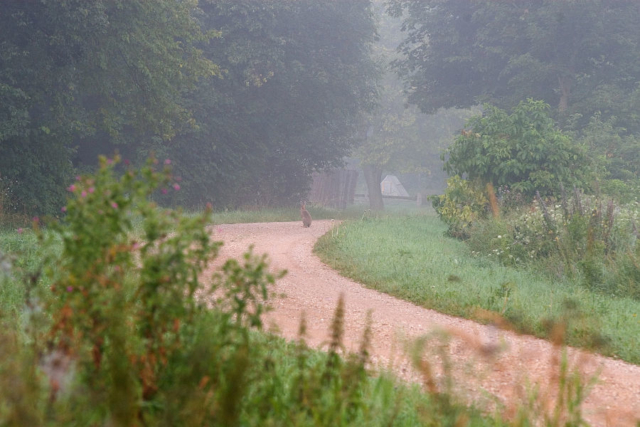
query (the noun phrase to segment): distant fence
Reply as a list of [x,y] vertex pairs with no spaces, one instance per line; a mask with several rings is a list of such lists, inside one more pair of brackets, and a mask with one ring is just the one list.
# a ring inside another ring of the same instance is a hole
[[347,205],[354,203],[355,195],[355,191],[358,175],[358,171],[354,170],[337,169],[323,173],[317,173],[313,175],[313,181],[309,197],[311,203],[336,209],[346,209]]
[[[382,197],[388,199],[395,199],[408,200],[415,201],[417,200],[417,196],[402,196],[384,195],[383,193]],[[368,195],[359,193],[354,195],[357,197],[361,197],[364,198]]]

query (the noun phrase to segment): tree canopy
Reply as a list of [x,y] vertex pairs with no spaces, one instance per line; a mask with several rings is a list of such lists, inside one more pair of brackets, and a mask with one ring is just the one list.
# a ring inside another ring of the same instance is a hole
[[407,97],[403,90],[403,83],[390,65],[398,56],[396,49],[402,39],[401,20],[386,14],[383,0],[375,0],[374,4],[378,25],[379,38],[373,47],[374,56],[382,72],[378,87],[380,95],[376,109],[362,117],[358,136],[361,141],[354,154],[360,161],[367,185],[371,209],[378,210],[384,208],[380,185],[383,171],[428,174],[430,181],[439,181],[440,186],[444,186],[446,175],[442,170],[439,153],[453,140],[453,136],[463,125],[470,112],[466,110],[443,110],[433,114],[422,114],[416,106],[407,104]]
[[374,107],[376,70],[369,53],[376,32],[368,0],[344,2],[319,2],[308,0],[190,0],[177,2],[172,0],[70,0],[65,2],[6,0],[0,12],[0,153],[0,192],[9,187],[12,207],[25,212],[58,212],[68,183],[75,170],[94,167],[98,155],[119,151],[124,158],[138,163],[151,152],[171,158],[184,188],[176,201],[192,204],[276,203],[298,198],[305,189],[312,171],[337,164],[353,145],[352,132],[357,114]]
[[189,177],[190,185],[183,194],[192,203],[211,201],[218,204],[268,204],[296,202],[304,197],[312,171],[336,165],[349,153],[355,141],[351,138],[359,113],[372,109],[375,103],[377,70],[369,52],[376,33],[369,0],[342,2],[243,0],[203,1],[201,21],[205,28],[220,30],[220,37],[212,39],[203,49],[205,56],[221,66],[222,77],[204,80],[187,96],[189,108],[194,111],[198,128],[179,136],[171,147],[171,156],[179,160],[178,172]]
[[179,101],[180,91],[193,85],[197,77],[215,73],[215,66],[201,55],[193,43],[203,38],[200,29],[191,15],[196,5],[193,1],[160,0],[152,2],[140,0],[72,0],[63,2],[6,0],[0,10],[0,96],[3,101],[0,107],[0,173],[5,184],[12,183],[13,204],[29,212],[54,212],[59,209],[63,190],[72,172],[71,158],[78,142],[85,138],[103,134],[112,142],[131,140],[143,134],[155,134],[168,140],[176,131],[176,124],[183,120],[186,113]]
[[403,56],[395,63],[405,78],[410,101],[428,113],[443,107],[468,107],[486,102],[505,108],[513,107],[526,98],[540,99],[553,106],[555,112],[565,116],[580,114],[584,126],[597,110],[606,118],[617,115],[620,125],[630,129],[640,130],[640,121],[636,112],[640,99],[640,28],[637,24],[640,18],[640,3],[629,1],[588,0],[525,0],[511,1],[481,0],[472,2],[465,0],[390,0],[389,11],[397,16],[404,16],[403,26],[406,36],[399,48]]

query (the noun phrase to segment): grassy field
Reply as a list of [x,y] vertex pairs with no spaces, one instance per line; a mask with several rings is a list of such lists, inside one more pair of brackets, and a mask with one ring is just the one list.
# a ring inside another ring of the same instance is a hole
[[505,267],[484,258],[473,257],[464,243],[442,235],[446,228],[435,215],[400,217],[368,218],[344,224],[337,235],[326,235],[316,244],[316,251],[323,260],[343,274],[372,288],[447,314],[473,319],[482,320],[477,308],[490,310],[500,313],[523,332],[542,337],[547,336],[550,322],[564,318],[569,320],[568,344],[595,349],[604,354],[617,357],[632,363],[640,364],[640,301],[613,297],[589,291],[575,282],[555,280],[537,272],[534,268],[523,270]]

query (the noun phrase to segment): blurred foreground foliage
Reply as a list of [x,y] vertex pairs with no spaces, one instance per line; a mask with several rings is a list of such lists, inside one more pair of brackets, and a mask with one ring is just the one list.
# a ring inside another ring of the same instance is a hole
[[151,200],[157,192],[180,191],[168,167],[151,158],[141,170],[130,169],[120,175],[113,172],[120,159],[102,158],[96,175],[79,177],[66,189],[70,194],[64,222],[54,222],[42,229],[36,220],[32,230],[20,230],[39,239],[39,262],[23,264],[4,254],[0,259],[1,275],[6,284],[23,280],[20,302],[0,305],[0,424],[8,426],[107,425],[111,426],[284,425],[448,425],[533,425],[540,419],[554,425],[582,421],[580,406],[588,387],[559,357],[560,389],[564,396],[549,414],[536,410],[534,395],[505,421],[501,411],[491,417],[457,403],[450,378],[439,385],[434,376],[434,365],[425,356],[430,341],[440,356],[446,378],[452,376],[445,352],[449,338],[440,333],[422,338],[410,352],[425,381],[425,390],[403,386],[388,376],[370,377],[367,367],[372,339],[371,322],[369,318],[358,353],[343,354],[345,304],[340,298],[330,329],[327,354],[311,351],[304,342],[306,323],[302,317],[298,341],[291,344],[260,332],[272,293],[272,284],[285,273],[269,273],[265,256],[254,255],[250,249],[241,260],[229,260],[216,269],[212,265],[221,243],[212,240],[208,228],[209,210],[198,216],[183,216],[180,212],[161,209]]
[[[23,275],[23,305],[3,306],[0,318],[3,327],[0,336],[0,424],[9,426],[72,425],[136,426],[141,425],[355,425],[413,425],[423,418],[419,411],[439,413],[451,425],[460,417],[483,420],[478,414],[444,400],[433,400],[414,391],[397,392],[391,379],[369,380],[366,369],[370,332],[365,333],[360,353],[343,360],[340,355],[345,305],[338,304],[328,356],[319,356],[304,345],[304,320],[299,343],[286,346],[281,340],[256,332],[262,329],[262,316],[268,308],[273,282],[285,272],[269,274],[265,256],[256,256],[249,250],[240,261],[229,260],[208,277],[206,272],[217,255],[221,243],[212,240],[208,228],[210,212],[188,217],[156,206],[150,196],[167,189],[178,190],[169,167],[152,159],[141,171],[131,169],[119,176],[113,172],[117,159],[101,158],[100,170],[93,176],[80,177],[67,189],[71,195],[63,222],[54,222],[44,229],[34,222],[34,231],[41,246],[41,265],[11,268],[11,258],[2,258],[3,274]],[[412,396],[412,404],[404,401],[403,392]],[[133,232],[134,217],[141,231]]]

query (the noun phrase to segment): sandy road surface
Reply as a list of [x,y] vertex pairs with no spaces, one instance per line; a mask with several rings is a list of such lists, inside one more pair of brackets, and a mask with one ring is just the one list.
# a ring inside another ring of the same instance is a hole
[[[371,351],[374,366],[390,367],[401,376],[409,380],[420,380],[403,355],[403,343],[408,338],[420,336],[438,329],[449,330],[454,337],[449,347],[449,354],[455,365],[457,392],[462,398],[486,403],[496,396],[505,406],[507,411],[526,394],[527,384],[538,383],[543,396],[546,390],[555,390],[554,380],[555,364],[557,353],[549,342],[526,336],[521,336],[466,320],[441,314],[366,288],[359,284],[341,276],[321,262],[311,251],[317,239],[331,228],[331,221],[314,221],[311,228],[303,228],[301,222],[219,225],[212,229],[216,238],[225,241],[220,259],[240,256],[250,244],[255,245],[256,253],[269,253],[272,269],[286,269],[289,273],[278,282],[276,291],[287,296],[274,302],[274,311],[267,317],[285,338],[296,338],[301,312],[305,312],[308,326],[306,342],[319,348],[326,341],[330,322],[340,294],[344,295],[346,307],[345,344],[348,349],[357,350],[362,335],[367,311],[372,310],[373,347]],[[584,405],[585,416],[593,426],[635,426],[640,417],[640,367],[612,359],[571,350],[568,357],[572,364],[578,364],[587,376],[599,370],[599,380]],[[553,404],[552,391],[543,401],[549,406]],[[438,357],[431,356],[427,359],[433,362],[436,369]],[[490,351],[497,347],[502,348],[497,354]]]

